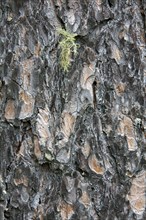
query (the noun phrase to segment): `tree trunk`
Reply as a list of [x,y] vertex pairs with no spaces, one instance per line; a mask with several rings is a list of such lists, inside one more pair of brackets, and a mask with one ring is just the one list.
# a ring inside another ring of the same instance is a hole
[[[146,18],[146,4],[144,0],[40,0],[1,0],[0,7],[0,135],[0,220],[123,220],[146,219],[146,201],[145,197],[146,171],[146,157],[144,115],[144,106],[146,63],[145,32]],[[76,34],[75,40],[78,50],[76,57],[73,53],[68,57],[71,65],[66,73],[60,65],[61,53],[60,43],[63,37],[58,32],[59,27],[73,34]]]

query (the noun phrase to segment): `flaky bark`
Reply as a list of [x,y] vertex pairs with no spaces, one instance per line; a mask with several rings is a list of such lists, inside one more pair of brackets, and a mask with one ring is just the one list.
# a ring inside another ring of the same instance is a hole
[[[0,11],[0,133],[0,163],[1,167],[0,184],[0,219],[23,220],[122,220],[146,219],[145,203],[146,161],[146,153],[144,131],[144,104],[145,86],[144,75],[146,71],[145,34],[145,10],[146,4],[141,0],[16,0],[1,0]],[[63,28],[76,35],[76,43],[79,44],[77,56],[72,56],[70,70],[66,73],[60,68],[60,52],[59,43],[61,39],[57,31],[58,28]]]

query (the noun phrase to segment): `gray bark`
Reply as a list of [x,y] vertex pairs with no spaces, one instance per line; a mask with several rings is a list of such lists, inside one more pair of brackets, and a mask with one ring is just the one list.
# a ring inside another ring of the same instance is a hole
[[[145,142],[144,107],[146,64],[145,31],[146,19],[146,4],[144,0],[37,0],[1,0],[0,9],[0,150],[0,220],[103,220],[127,220],[146,219],[146,201],[145,197],[146,185],[146,151]],[[72,56],[70,69],[66,74],[59,65],[59,57],[60,53],[59,44],[61,39],[57,31],[60,27],[77,34],[76,41],[79,45],[77,57]]]

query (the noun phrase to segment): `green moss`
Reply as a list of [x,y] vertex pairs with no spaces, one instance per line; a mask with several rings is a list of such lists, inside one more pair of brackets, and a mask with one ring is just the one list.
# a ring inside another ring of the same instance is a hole
[[59,46],[61,51],[60,54],[60,65],[62,69],[66,72],[68,72],[69,68],[71,64],[71,56],[72,54],[76,55],[77,54],[77,50],[78,46],[76,42],[75,44],[75,37],[78,35],[70,33],[67,31],[63,29],[58,29],[58,33],[62,36],[60,43],[59,41]]

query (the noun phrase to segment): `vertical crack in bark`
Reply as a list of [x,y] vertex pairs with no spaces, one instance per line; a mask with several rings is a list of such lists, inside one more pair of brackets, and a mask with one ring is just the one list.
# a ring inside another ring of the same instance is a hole
[[96,94],[97,86],[97,82],[95,80],[92,85],[93,93],[93,101],[94,109],[97,109],[97,99]]

